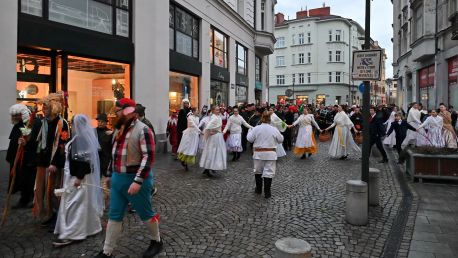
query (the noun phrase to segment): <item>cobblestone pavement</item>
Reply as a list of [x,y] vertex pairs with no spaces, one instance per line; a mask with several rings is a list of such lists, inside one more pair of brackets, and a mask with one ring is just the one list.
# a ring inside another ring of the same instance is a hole
[[[370,220],[367,226],[351,226],[345,222],[345,182],[350,179],[360,179],[360,159],[352,155],[348,161],[332,160],[327,156],[328,144],[320,144],[319,153],[306,160],[301,160],[291,154],[278,162],[278,170],[272,186],[272,198],[267,200],[254,193],[254,180],[251,157],[244,153],[240,162],[229,162],[227,171],[211,179],[203,178],[201,169],[194,165],[189,172],[184,172],[179,163],[168,155],[158,155],[156,165],[158,193],[154,198],[155,207],[161,214],[161,232],[164,243],[164,251],[160,257],[272,257],[275,252],[275,241],[283,237],[297,237],[310,242],[315,257],[380,257],[402,198],[400,187],[388,165],[376,165],[381,171],[381,180],[380,207],[370,207]],[[0,229],[0,254],[4,257],[92,257],[102,248],[104,233],[89,238],[85,241],[60,249],[53,249],[51,242],[54,236],[45,229],[41,228],[32,220],[30,210],[12,210],[8,224]],[[149,242],[148,235],[137,215],[128,215],[125,220],[120,245],[113,254],[117,257],[141,257]],[[6,186],[4,171],[2,177],[0,188],[0,204],[2,208]],[[401,246],[406,251],[400,253],[406,256],[410,246]]]

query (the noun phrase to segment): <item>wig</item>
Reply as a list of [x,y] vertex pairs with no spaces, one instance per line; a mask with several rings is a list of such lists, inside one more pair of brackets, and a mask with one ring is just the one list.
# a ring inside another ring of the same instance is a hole
[[65,96],[63,92],[61,91],[56,93],[52,93],[40,100],[39,103],[43,104],[49,107],[50,109],[50,113],[54,115],[57,115],[62,114],[64,107],[65,100]]
[[21,104],[16,104],[12,106],[11,106],[9,110],[10,115],[16,115],[21,114],[21,117],[24,124],[26,124],[28,121],[30,117],[31,111],[25,105]]

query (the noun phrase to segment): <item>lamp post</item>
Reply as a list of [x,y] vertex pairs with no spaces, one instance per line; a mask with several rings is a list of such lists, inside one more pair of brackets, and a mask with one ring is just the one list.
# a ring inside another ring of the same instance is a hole
[[[364,81],[365,87],[364,86],[363,99],[363,140],[364,138],[362,149],[362,165],[361,178],[363,182],[369,183],[369,168],[370,148],[370,144],[369,140],[370,136],[369,127],[369,120],[370,114],[369,110],[370,106],[370,81]],[[370,13],[371,7],[370,9],[371,0],[366,0],[365,19],[365,42],[364,46],[365,50],[370,50]],[[369,185],[368,183],[368,193],[369,191]]]

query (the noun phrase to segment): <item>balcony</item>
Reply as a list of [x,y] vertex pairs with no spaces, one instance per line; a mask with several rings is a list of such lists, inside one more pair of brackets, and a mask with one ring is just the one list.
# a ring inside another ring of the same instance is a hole
[[274,45],[276,41],[276,40],[273,34],[271,33],[266,32],[262,31],[256,31],[255,40],[255,48],[260,54],[264,55],[268,55],[273,54],[274,50]]

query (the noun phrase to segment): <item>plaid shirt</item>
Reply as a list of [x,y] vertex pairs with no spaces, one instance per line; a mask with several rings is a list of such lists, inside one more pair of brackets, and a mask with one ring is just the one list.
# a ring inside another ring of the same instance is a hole
[[155,146],[154,141],[151,130],[146,126],[144,128],[142,133],[139,138],[139,143],[141,152],[142,159],[140,164],[138,168],[133,171],[127,167],[127,144],[133,130],[134,125],[140,121],[134,120],[127,130],[125,130],[118,140],[115,139],[112,150],[112,156],[113,158],[110,167],[110,172],[125,173],[136,173],[135,180],[141,182],[148,176],[152,166],[154,162],[154,152]]

